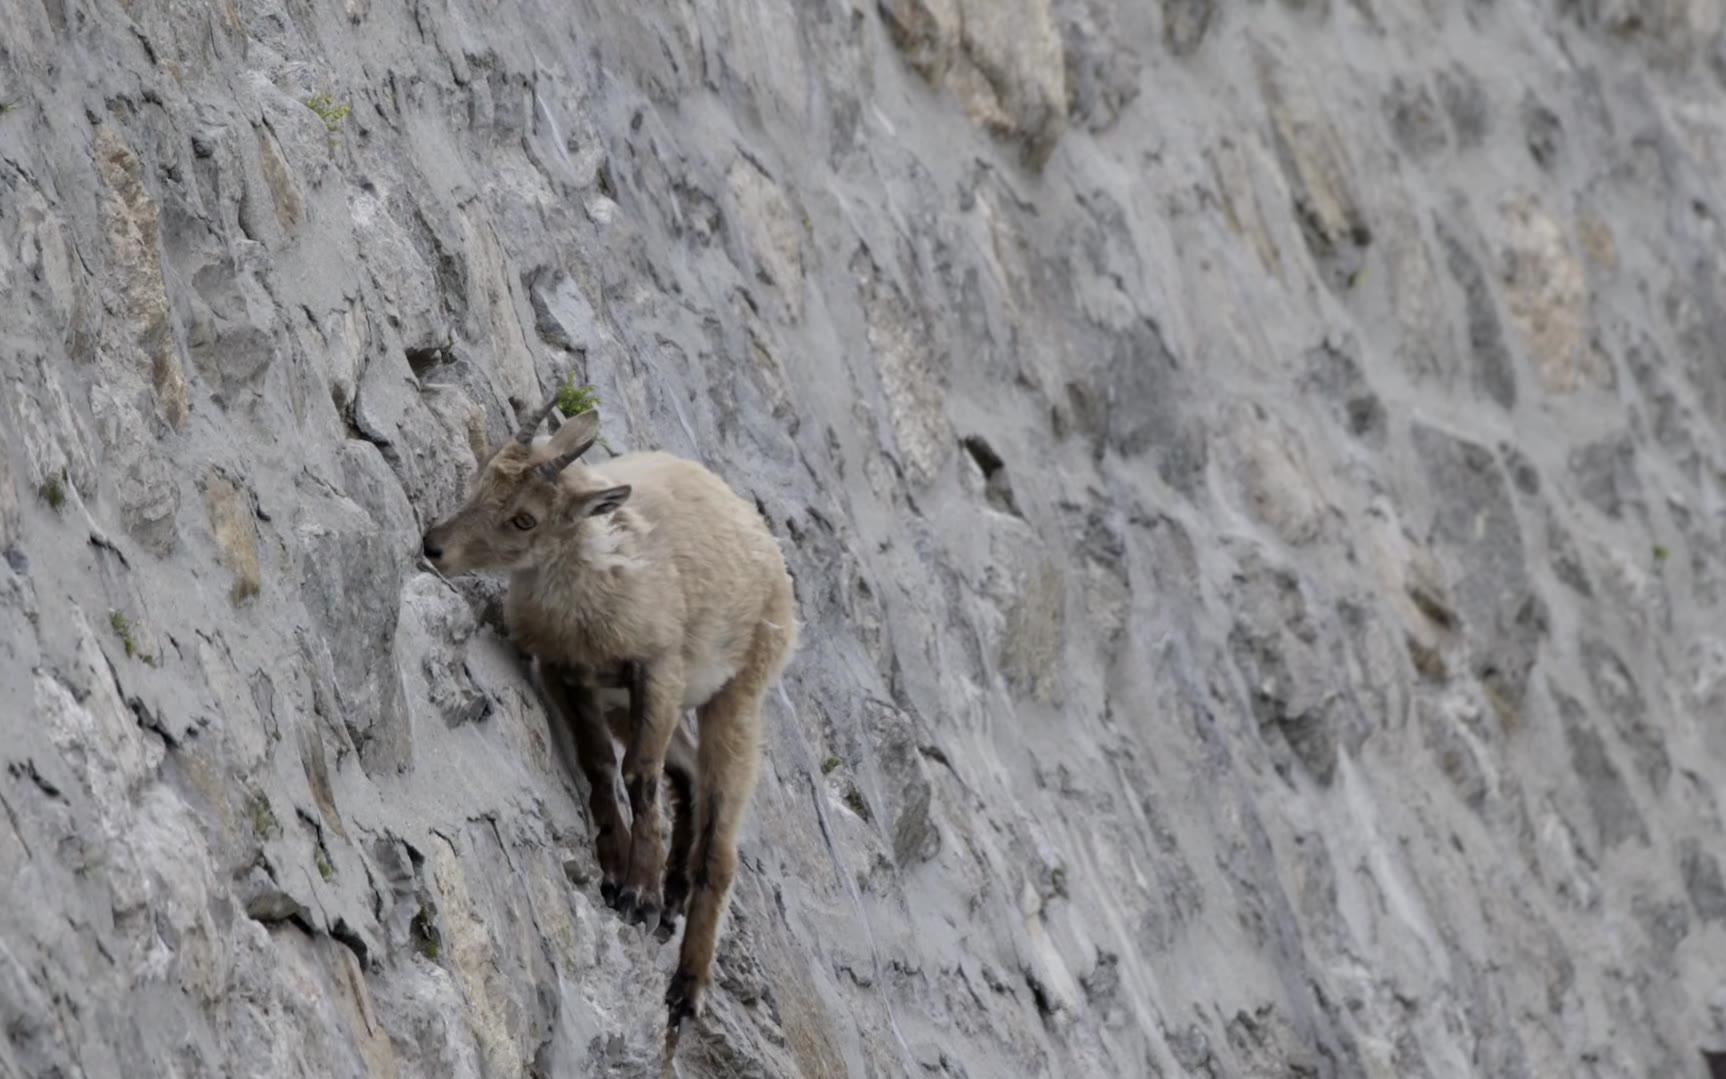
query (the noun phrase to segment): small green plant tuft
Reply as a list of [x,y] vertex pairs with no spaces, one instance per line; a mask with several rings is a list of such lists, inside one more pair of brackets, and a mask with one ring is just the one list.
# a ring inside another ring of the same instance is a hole
[[[596,408],[601,403],[592,385],[577,385],[572,375],[562,383],[556,398],[556,402],[559,412],[565,417],[573,417]],[[602,435],[595,441],[608,452],[616,452]]]
[[62,475],[51,475],[42,485],[39,492],[44,501],[55,511],[60,510],[66,502],[65,483]]
[[1655,545],[1652,549],[1652,557],[1656,563],[1663,563],[1669,558],[1670,552],[1667,547],[1660,545]]
[[821,770],[823,775],[828,775],[838,768],[842,762],[837,756],[829,756],[821,763]]
[[592,385],[577,385],[572,377],[565,380],[558,392],[556,401],[558,409],[564,417],[572,417],[598,407],[599,401]]
[[314,858],[317,869],[322,879],[328,881],[333,878],[335,871],[324,850],[320,846],[314,853]]
[[17,102],[12,100],[0,101],[0,116],[6,115],[14,111],[19,107]]
[[253,795],[249,800],[247,807],[254,835],[262,841],[280,833],[280,826],[266,795],[261,792]]
[[130,619],[122,612],[118,610],[110,610],[110,624],[113,631],[123,644],[126,655],[131,658],[136,655],[138,650],[134,627]]
[[318,94],[308,99],[304,104],[319,117],[328,132],[332,136],[339,132],[344,121],[351,113],[351,106],[337,103],[328,94]]

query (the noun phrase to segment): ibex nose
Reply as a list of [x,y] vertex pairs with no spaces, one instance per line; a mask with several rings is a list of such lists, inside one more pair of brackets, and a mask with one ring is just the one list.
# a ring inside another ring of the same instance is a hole
[[423,540],[422,551],[427,558],[435,561],[440,558],[443,552],[442,547],[432,538],[429,532]]

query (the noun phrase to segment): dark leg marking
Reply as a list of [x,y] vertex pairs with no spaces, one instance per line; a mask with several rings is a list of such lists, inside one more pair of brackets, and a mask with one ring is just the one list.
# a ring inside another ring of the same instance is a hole
[[694,864],[693,891],[698,892],[704,891],[710,887],[710,866],[712,851],[720,806],[720,794],[716,791],[710,794]]
[[[619,909],[626,922],[643,924],[656,929],[659,922],[660,904],[658,894],[661,882],[657,877],[647,882],[639,879],[646,871],[635,864],[637,853],[636,844],[631,842],[624,886],[619,898]],[[621,673],[629,694],[631,752],[625,755],[625,768],[640,767],[640,762],[634,754],[647,735],[646,715],[648,704],[646,664],[631,660],[622,664]],[[632,829],[656,828],[658,822],[659,766],[647,772],[625,775],[625,783],[633,818]]]
[[[630,866],[625,875],[625,883],[619,899],[619,909],[626,922],[643,924],[652,929],[658,926],[660,912],[660,905],[648,891],[641,888],[635,878],[638,874],[633,862],[634,851],[632,846]],[[634,817],[633,830],[657,823],[656,807],[659,790],[658,776],[650,773],[626,777],[626,788]]]
[[694,1018],[700,997],[697,991],[695,975],[680,966],[673,976],[664,999],[668,1007],[668,1036],[673,1032],[678,1031],[685,1020]]
[[549,663],[545,667],[545,687],[569,725],[575,743],[577,763],[589,785],[589,813],[596,830],[596,854],[602,871],[601,898],[609,904],[615,902],[626,867],[627,853],[631,844],[631,833],[622,816],[616,789],[616,761],[613,743],[591,688],[586,683],[582,669]]
[[695,820],[696,806],[691,776],[685,771],[670,768],[666,770],[667,786],[673,814],[672,835],[664,884],[664,903],[659,930],[660,939],[669,939],[690,892],[690,860],[695,837]]
[[645,727],[647,702],[645,665],[639,661],[628,661],[623,666],[623,679],[630,696],[630,722],[636,738]]
[[[709,794],[693,861],[694,881],[689,905],[690,917],[685,929],[679,963],[666,992],[665,1000],[668,1007],[669,1028],[675,1031],[685,1019],[693,1018],[701,1012],[711,972],[711,949],[718,916],[718,898],[713,893],[714,875],[723,875],[714,869],[721,804],[720,792],[714,791]],[[692,955],[692,932],[700,934],[705,943],[694,945],[696,952]]]
[[659,790],[658,777],[650,774],[641,774],[629,778],[626,783],[626,788],[632,807],[653,805],[657,802]]

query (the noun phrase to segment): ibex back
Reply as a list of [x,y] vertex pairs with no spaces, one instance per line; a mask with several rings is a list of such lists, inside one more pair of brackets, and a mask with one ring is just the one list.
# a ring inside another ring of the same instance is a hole
[[[666,995],[672,1029],[703,1009],[719,926],[736,868],[736,833],[754,788],[760,749],[760,704],[794,649],[797,630],[793,590],[779,547],[757,511],[702,465],[664,453],[631,453],[592,469],[576,462],[598,437],[599,415],[590,409],[536,441],[535,430],[554,410],[550,401],[482,463],[468,504],[424,534],[424,555],[441,572],[504,570],[511,575],[505,615],[512,636],[538,663],[541,684],[553,705],[570,723],[588,784],[606,896],[630,920],[671,925],[688,899],[679,966]],[[659,791],[662,772],[670,777],[675,808],[669,865],[662,841]],[[622,771],[633,819],[626,824],[616,798],[614,733],[624,746]],[[697,745],[680,737],[679,717],[687,707],[697,710]],[[606,708],[609,690],[627,690],[628,708]]]

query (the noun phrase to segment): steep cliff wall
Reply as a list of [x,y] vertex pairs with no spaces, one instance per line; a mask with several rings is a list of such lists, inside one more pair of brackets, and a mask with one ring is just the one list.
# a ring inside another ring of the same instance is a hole
[[683,1076],[1699,1076],[1699,1048],[1726,1036],[1726,915],[1720,796],[1726,753],[1726,427],[1726,97],[1719,0],[697,0],[0,1],[0,1029],[4,1076],[653,1075],[672,951],[601,907],[581,796],[496,616],[497,582],[441,580],[416,564],[419,529],[458,500],[479,446],[567,372],[598,386],[612,449],[658,446],[705,460],[761,505],[795,569],[806,641],[767,717],[768,742],[709,1029],[684,1039]]

